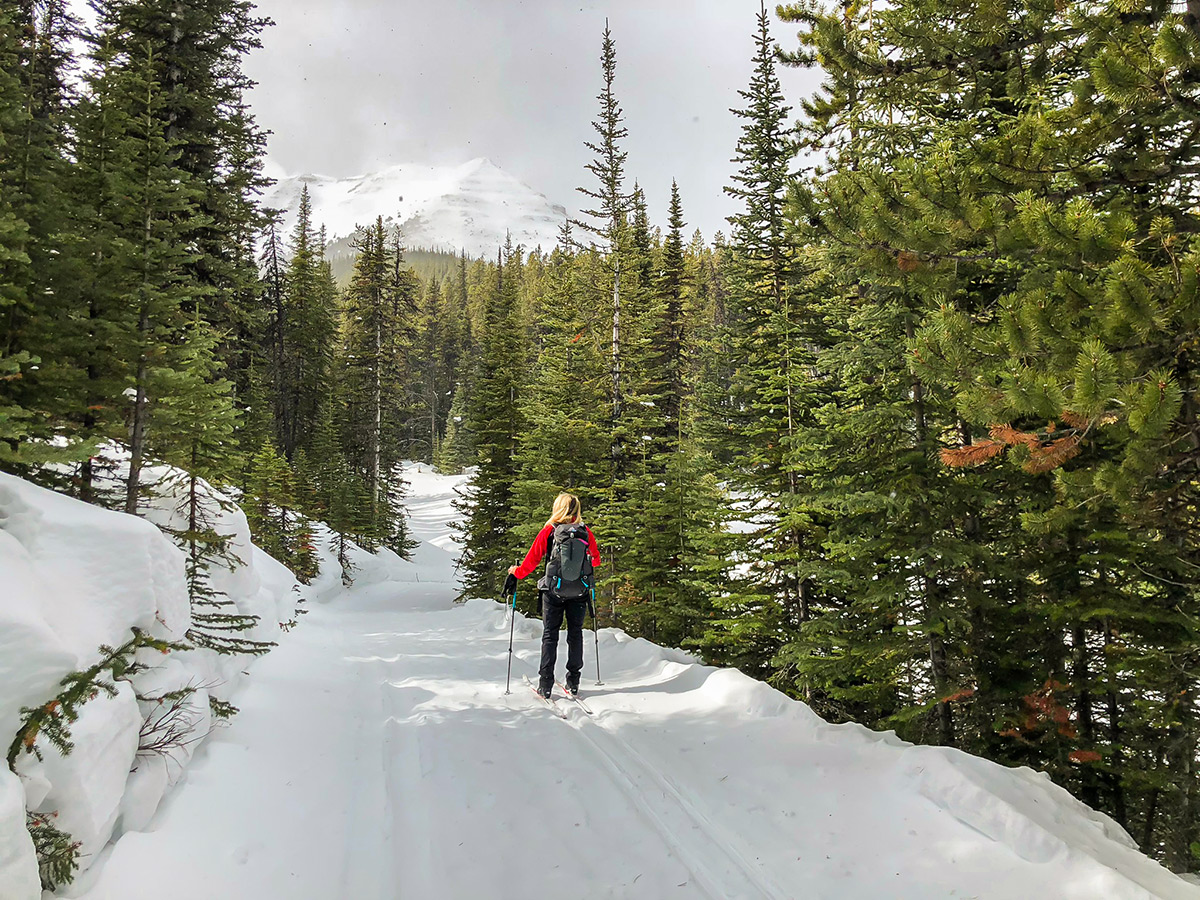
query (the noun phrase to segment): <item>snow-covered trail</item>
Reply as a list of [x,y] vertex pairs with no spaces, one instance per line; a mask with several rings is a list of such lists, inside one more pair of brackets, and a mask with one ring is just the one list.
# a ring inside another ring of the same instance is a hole
[[852,726],[828,727],[803,706],[737,673],[695,665],[686,655],[606,630],[599,637],[606,686],[596,689],[590,633],[583,688],[595,717],[569,704],[566,722],[553,717],[520,680],[535,671],[540,623],[518,619],[512,694],[503,695],[509,629],[503,607],[487,600],[455,606],[449,504],[457,479],[415,472],[410,505],[415,534],[422,542],[411,564],[385,558],[363,560],[355,587],[331,590],[269,656],[257,663],[234,721],[200,748],[185,781],[159,811],[148,833],[127,833],[68,895],[97,900],[411,900],[554,897],[607,898],[1098,898],[1200,897],[1199,892],[1122,844],[1115,828],[1031,772],[1011,772],[953,751],[911,747]]

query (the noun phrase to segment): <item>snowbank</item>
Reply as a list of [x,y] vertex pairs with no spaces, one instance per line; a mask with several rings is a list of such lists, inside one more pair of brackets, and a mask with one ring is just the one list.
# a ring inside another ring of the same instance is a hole
[[[1028,768],[1011,769],[958,750],[909,744],[890,732],[875,732],[856,724],[827,724],[806,705],[736,670],[703,666],[681,651],[663,648],[615,629],[601,629],[598,642],[606,687],[595,689],[591,635],[585,643],[584,693],[595,714],[597,748],[613,750],[612,763],[636,782],[672,794],[716,844],[746,861],[749,875],[770,859],[773,872],[759,885],[763,896],[803,895],[816,897],[1037,896],[1115,900],[1200,900],[1200,890],[1139,852],[1133,839],[1110,817],[1089,808],[1043,774]],[[504,640],[508,635],[507,609],[493,601],[473,600],[454,611],[459,627]],[[527,672],[534,668],[541,623],[518,615],[515,632]],[[1039,883],[1044,893],[1029,893]]]
[[[159,527],[182,529],[178,472],[150,467],[144,480],[162,488],[145,519],[108,511],[38,487],[0,472],[0,744],[6,751],[21,724],[21,708],[44,705],[54,698],[64,675],[93,666],[104,657],[100,647],[116,648],[130,640],[133,627],[157,638],[181,643],[192,624],[182,553]],[[146,827],[168,788],[179,779],[197,744],[211,730],[210,695],[229,701],[249,660],[200,650],[162,654],[146,648],[138,652],[139,671],[118,684],[115,698],[100,693],[82,707],[79,720],[70,727],[74,751],[65,757],[39,738],[40,761],[31,753],[17,757],[18,780],[5,771],[0,788],[0,895],[5,900],[37,896],[38,873],[24,826],[24,810],[55,814],[55,824],[80,843],[80,870],[86,870],[116,833]],[[241,613],[261,617],[252,639],[271,641],[280,635],[279,623],[292,618],[296,583],[289,571],[251,545],[245,515],[228,500],[204,484],[204,503],[218,532],[231,535],[231,551],[245,565],[212,570],[212,587],[226,594]],[[173,706],[163,696],[186,688],[194,690],[172,712],[177,739],[153,753],[138,753],[143,731]]]
[[26,828],[25,813],[25,795],[19,778],[0,766],[0,895],[7,900],[37,900],[41,894],[37,862],[32,841]]
[[148,521],[92,507],[0,472],[0,628],[0,733],[5,747],[19,726],[20,707],[47,702],[56,692],[57,683],[67,672],[88,667],[100,659],[100,645],[118,646],[129,640],[131,627],[137,627],[157,637],[181,641],[190,623],[182,554]]

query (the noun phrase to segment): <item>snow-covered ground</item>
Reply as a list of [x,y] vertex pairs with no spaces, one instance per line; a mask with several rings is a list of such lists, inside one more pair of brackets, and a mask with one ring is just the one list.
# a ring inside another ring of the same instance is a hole
[[296,221],[302,188],[307,185],[312,203],[314,227],[325,226],[331,240],[350,236],[357,227],[370,225],[381,215],[389,226],[399,227],[405,246],[458,252],[464,249],[471,256],[493,257],[510,232],[514,244],[551,249],[556,243],[558,230],[567,216],[566,210],[482,157],[456,166],[401,164],[362,176],[339,178],[309,174],[281,178],[265,195],[263,204],[284,210],[283,231],[289,234]]
[[419,548],[413,562],[357,553],[358,581],[346,591],[331,577],[320,583],[315,608],[257,667],[238,701],[242,714],[199,749],[183,785],[169,797],[144,833],[126,833],[65,896],[102,900],[338,900],[568,897],[591,898],[1107,898],[1198,898],[1200,892],[1138,853],[1120,829],[1029,770],[1009,770],[952,750],[914,747],[856,726],[828,726],[800,704],[738,673],[697,665],[688,656],[606,629],[599,636],[604,686],[594,687],[595,659],[589,634],[584,691],[595,717],[571,704],[565,721],[553,717],[520,679],[535,672],[539,623],[518,618],[512,694],[503,693],[509,630],[504,607],[486,599],[455,606],[450,501],[460,480],[412,468],[411,513]]

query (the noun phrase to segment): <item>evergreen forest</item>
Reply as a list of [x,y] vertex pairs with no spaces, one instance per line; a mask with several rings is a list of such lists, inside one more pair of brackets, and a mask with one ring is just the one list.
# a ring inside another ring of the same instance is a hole
[[[460,503],[463,596],[499,598],[506,571],[540,529],[557,492],[576,492],[603,551],[597,622],[741,670],[808,704],[820,715],[1042,771],[1126,828],[1142,849],[1176,871],[1200,871],[1200,421],[1200,21],[1192,1],[930,0],[785,4],[746,22],[757,49],[733,111],[741,128],[724,189],[738,205],[723,234],[689,230],[686,194],[673,184],[668,209],[649,209],[629,153],[615,33],[600,37],[595,97],[578,100],[592,127],[576,205],[553,248],[503,244],[488,258],[410,249],[382,219],[362,224],[338,273],[306,195],[292,230],[260,202],[266,137],[249,108],[243,59],[269,37],[268,24],[246,0],[95,0],[96,22],[85,27],[62,0],[8,0],[0,5],[0,467],[72,496],[136,515],[145,508],[147,466],[164,464],[240,496],[258,543],[303,578],[312,571],[315,521],[338,541],[408,553],[402,460],[476,472]],[[261,653],[205,588],[205,563],[223,552],[223,536],[196,520],[176,538],[188,553],[198,644],[233,653]],[[812,97],[784,96],[782,67],[815,68],[823,80]],[[531,614],[537,601],[527,581],[516,604]]]

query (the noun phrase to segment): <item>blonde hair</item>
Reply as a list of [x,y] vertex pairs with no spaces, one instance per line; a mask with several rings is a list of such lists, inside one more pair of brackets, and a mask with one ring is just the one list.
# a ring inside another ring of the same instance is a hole
[[563,523],[577,523],[581,521],[582,508],[579,499],[575,495],[563,492],[559,494],[554,501],[551,514],[546,524],[552,526]]

